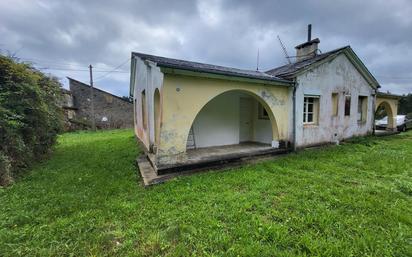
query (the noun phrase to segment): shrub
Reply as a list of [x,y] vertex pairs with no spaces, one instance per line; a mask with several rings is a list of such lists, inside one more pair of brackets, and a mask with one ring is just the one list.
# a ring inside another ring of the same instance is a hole
[[62,112],[58,105],[61,95],[61,86],[56,78],[48,76],[33,68],[30,64],[20,63],[14,59],[0,55],[0,185],[8,185],[21,169],[26,167],[35,160],[39,159],[49,152],[50,148],[55,142],[57,135],[61,129],[62,123]]

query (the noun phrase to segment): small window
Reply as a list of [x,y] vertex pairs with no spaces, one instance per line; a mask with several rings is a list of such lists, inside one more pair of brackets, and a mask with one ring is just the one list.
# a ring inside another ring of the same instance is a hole
[[366,121],[367,107],[367,97],[365,96],[359,96],[358,101],[357,122],[362,122]]
[[260,119],[269,120],[269,116],[268,113],[264,107],[261,103],[258,103],[258,118]]
[[345,98],[345,116],[350,116],[351,102],[351,97],[350,95],[346,95]]
[[338,95],[339,97],[338,93],[332,93],[332,116],[338,116]]
[[141,101],[142,105],[141,108],[142,114],[141,112],[142,118],[143,127],[146,131],[147,127],[147,122],[146,105],[146,97],[145,90],[143,90],[141,94]]
[[304,101],[303,120],[304,124],[316,124],[318,123],[319,103],[319,97],[317,96],[306,96],[304,97]]

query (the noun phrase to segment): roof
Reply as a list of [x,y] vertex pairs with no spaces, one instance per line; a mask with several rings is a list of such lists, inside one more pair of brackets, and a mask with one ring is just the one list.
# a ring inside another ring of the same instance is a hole
[[[99,91],[106,94],[110,95],[123,101],[130,103],[131,102],[127,100],[122,97],[115,95],[101,89],[97,88],[94,86],[93,85],[93,90]],[[65,77],[70,80],[68,81],[73,81],[77,83],[82,86],[90,88],[90,85],[85,83],[69,77]]]
[[334,58],[340,54],[345,53],[348,58],[360,73],[368,82],[372,87],[376,88],[380,88],[378,81],[374,77],[369,71],[350,46],[345,46],[331,51],[316,55],[313,57],[297,62],[278,67],[267,71],[266,72],[271,75],[285,79],[291,79],[297,76],[297,74],[307,70],[311,68],[321,64],[325,61]]
[[275,76],[288,77],[293,77],[294,74],[303,69],[326,58],[336,54],[347,48],[349,48],[349,46],[345,46],[345,47],[340,48],[314,56],[314,57],[290,64],[289,64],[272,69],[266,72],[268,73]]
[[247,70],[234,68],[202,63],[170,58],[163,57],[145,54],[141,53],[133,52],[131,56],[140,58],[143,60],[148,60],[156,63],[160,67],[182,70],[197,72],[215,74],[220,75],[237,77],[269,81],[277,82],[281,82],[290,84],[290,81],[286,80],[270,74],[263,72],[251,70]]
[[389,93],[381,92],[377,92],[377,97],[390,98],[399,99],[403,97],[400,95],[393,94]]

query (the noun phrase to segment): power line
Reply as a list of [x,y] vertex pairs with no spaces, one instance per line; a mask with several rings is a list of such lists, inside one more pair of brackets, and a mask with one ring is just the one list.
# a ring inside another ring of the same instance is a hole
[[[45,70],[53,70],[70,71],[88,72],[90,71],[86,69],[78,69],[62,68],[58,68],[42,67],[38,67],[38,69]],[[110,72],[125,73],[129,73],[128,71],[124,71],[118,70],[120,71],[112,70],[93,70],[93,72],[106,72],[106,73]]]
[[105,74],[101,75],[100,77],[96,78],[96,81],[98,81],[110,74],[110,73],[115,72],[120,72],[116,70],[118,69],[124,65],[129,62],[130,58],[129,58],[127,59],[123,62],[117,66],[112,70],[110,71]]

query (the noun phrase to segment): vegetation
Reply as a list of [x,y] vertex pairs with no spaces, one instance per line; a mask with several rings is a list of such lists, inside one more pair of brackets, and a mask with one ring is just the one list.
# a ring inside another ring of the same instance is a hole
[[405,114],[412,113],[412,93],[407,94],[409,95],[403,95],[401,99],[399,101],[399,108],[398,113],[401,114]]
[[161,255],[186,256],[412,256],[412,168],[410,160],[412,153],[412,131],[384,138],[359,138],[348,144],[314,150],[309,150],[261,163],[220,172],[208,172],[180,178],[146,189],[142,187],[134,165],[137,150],[132,132],[128,130],[115,131],[70,133],[60,136],[52,158],[34,166],[30,174],[8,188],[0,189],[0,256],[156,256]]
[[13,59],[0,55],[0,186],[11,183],[19,170],[28,166],[32,162],[40,158],[49,152],[50,148],[54,143],[61,126],[62,115],[61,110],[57,105],[60,94],[60,84],[56,79],[47,76],[27,64],[17,62]]

